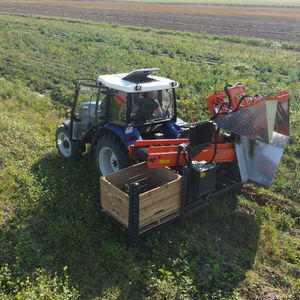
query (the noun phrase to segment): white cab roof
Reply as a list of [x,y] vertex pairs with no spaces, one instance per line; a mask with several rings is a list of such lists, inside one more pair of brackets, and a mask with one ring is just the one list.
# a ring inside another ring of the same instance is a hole
[[98,81],[103,85],[108,87],[114,89],[129,93],[142,92],[161,90],[172,88],[176,88],[180,85],[176,81],[166,78],[152,75],[152,74],[160,69],[140,69],[127,73],[107,75],[102,75],[98,77]]

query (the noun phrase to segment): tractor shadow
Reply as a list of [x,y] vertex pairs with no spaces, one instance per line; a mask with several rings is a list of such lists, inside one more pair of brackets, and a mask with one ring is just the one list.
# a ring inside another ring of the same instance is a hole
[[4,246],[3,261],[14,263],[17,256],[20,271],[25,275],[32,274],[36,268],[44,268],[52,274],[62,275],[64,266],[68,266],[69,283],[78,289],[84,299],[99,297],[114,297],[118,299],[140,299],[147,296],[163,295],[163,288],[173,288],[177,285],[182,285],[181,276],[189,277],[190,283],[181,287],[196,297],[201,292],[209,294],[213,291],[224,290],[229,297],[244,278],[246,273],[254,263],[259,233],[259,227],[255,221],[255,216],[249,212],[237,207],[237,196],[228,194],[216,200],[207,208],[196,215],[185,220],[182,226],[172,225],[141,240],[139,248],[129,248],[126,234],[114,226],[104,217],[100,216],[99,205],[99,182],[93,160],[85,158],[75,162],[67,161],[54,154],[49,154],[32,166],[32,172],[43,188],[43,194],[31,211],[20,211],[22,217],[18,216],[8,222],[9,231],[1,232],[4,242],[11,246]]

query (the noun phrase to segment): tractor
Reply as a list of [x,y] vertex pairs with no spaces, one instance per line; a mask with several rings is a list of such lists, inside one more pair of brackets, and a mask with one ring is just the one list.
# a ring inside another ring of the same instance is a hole
[[[211,200],[230,191],[239,189],[244,182],[251,181],[268,188],[272,182],[289,136],[289,105],[290,93],[286,91],[276,95],[256,95],[252,97],[246,94],[245,86],[239,83],[225,86],[224,91],[209,96],[206,100],[211,116],[211,120],[189,125],[177,118],[175,89],[180,85],[176,81],[153,75],[159,69],[141,69],[124,74],[102,75],[96,81],[82,80],[75,84],[75,97],[70,120],[65,121],[57,128],[56,141],[58,152],[67,159],[78,159],[85,152],[88,144],[88,154],[95,156],[96,165],[100,176],[100,202],[101,212],[128,233],[130,241],[133,246],[137,245],[140,237],[173,222],[182,222],[184,218],[207,206]],[[131,164],[135,165],[127,168]]]
[[89,144],[88,154],[95,156],[96,166],[101,177],[126,167],[135,162],[146,161],[149,168],[168,166],[180,172],[184,166],[189,166],[201,173],[201,168],[210,163],[213,165],[218,182],[215,186],[224,187],[224,179],[229,182],[253,181],[266,187],[270,186],[289,137],[289,105],[290,93],[286,91],[276,95],[256,95],[252,97],[246,94],[243,84],[227,85],[223,91],[211,95],[206,99],[211,115],[211,120],[189,126],[177,117],[175,89],[180,86],[177,81],[154,75],[158,68],[136,70],[126,74],[100,75],[97,80],[79,80],[75,86],[75,97],[70,119],[63,122],[58,128],[56,134],[56,143],[59,154],[68,159],[79,159],[86,150],[86,145]]
[[82,80],[77,82],[75,86],[75,100],[72,108],[70,120],[64,121],[58,128],[56,134],[56,143],[58,151],[62,156],[68,159],[79,159],[86,150],[86,145],[90,144],[88,153],[95,155],[96,165],[100,175],[106,175],[129,165],[131,161],[127,148],[138,140],[162,138],[174,139],[178,137],[180,127],[186,124],[182,121],[177,119],[175,89],[179,86],[178,82],[165,78],[152,75],[159,69],[142,69],[125,74],[103,75],[98,77],[97,81],[89,80]]

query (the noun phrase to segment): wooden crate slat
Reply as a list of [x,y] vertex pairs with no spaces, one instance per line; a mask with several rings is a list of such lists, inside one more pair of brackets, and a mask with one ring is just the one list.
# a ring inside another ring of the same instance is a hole
[[110,190],[111,189],[115,194],[121,196],[119,197],[129,198],[129,196],[119,188],[113,184],[106,180],[106,178],[102,177],[100,179],[100,187],[106,187]]
[[152,207],[147,210],[141,210],[140,213],[140,221],[143,222],[149,218],[157,218],[160,216],[158,215],[164,214],[168,212],[172,212],[177,211],[179,212],[179,204],[177,203],[173,203],[171,204],[167,203],[163,203],[161,206],[157,205],[157,206],[152,208]]
[[152,168],[154,169],[149,168],[148,175],[148,176],[150,179],[155,181],[157,179],[161,180],[161,184],[175,180],[181,177],[181,176],[173,172],[166,168],[157,168],[159,169]]
[[120,198],[112,195],[112,194],[105,190],[103,190],[103,194],[101,190],[102,197],[101,195],[101,205],[104,211],[108,212],[108,213],[116,219],[120,221],[123,225],[128,226],[129,205],[128,200],[127,201],[127,202]]
[[[169,209],[165,211],[163,211],[165,212],[158,215],[156,215],[150,216],[145,219],[140,220],[139,225],[140,229],[141,228],[158,220],[160,220],[160,219],[170,215],[173,214],[179,215],[179,211],[175,209]],[[159,223],[161,223],[160,221]]]
[[160,206],[157,205],[157,206],[153,208],[149,208],[148,210],[142,210],[140,213],[140,220],[148,218],[150,216],[154,216],[160,214],[158,213],[162,211],[166,211],[169,209],[174,210],[178,210],[179,212],[179,208],[177,204],[176,203],[174,204],[165,203]]
[[116,211],[109,208],[103,210],[106,212],[115,219],[120,222],[123,226],[128,227],[128,216],[125,216],[121,215]]
[[110,194],[111,197],[115,197],[117,199],[121,199],[119,200],[125,204],[128,203],[129,196],[121,191],[123,193],[120,193],[120,190],[116,190],[116,187],[112,186],[113,187],[103,186],[102,185],[103,191],[104,193],[104,191],[109,194]]
[[[128,209],[129,205],[129,196],[125,193],[124,193],[113,186],[108,187],[104,185],[102,185],[101,188],[101,202],[103,202],[102,200],[104,197],[109,199],[117,201],[121,203]],[[120,193],[121,192],[123,193]]]
[[160,201],[156,201],[152,203],[152,204],[142,208],[141,210],[141,214],[147,213],[149,214],[154,213],[160,209],[162,207],[177,207],[179,210],[180,204],[180,200],[178,196],[179,195],[174,194],[172,198],[168,197],[162,197]]
[[141,234],[160,225],[161,224],[171,220],[179,216],[179,214],[175,212],[176,213],[171,214],[153,222],[140,228],[140,229],[139,233]]
[[147,166],[145,163],[140,163],[124,169],[118,171],[118,176],[114,175],[117,173],[112,173],[106,176],[105,177],[106,180],[118,187],[123,185],[126,183],[127,183],[128,178],[134,174],[145,172],[146,172]]
[[128,205],[123,203],[124,202],[119,201],[119,199],[114,199],[111,197],[103,197],[102,202],[101,200],[102,206],[103,208],[110,207],[115,209],[118,208],[118,209],[128,211],[129,206]]
[[174,201],[168,201],[168,199],[164,198],[163,198],[161,202],[162,203],[157,202],[154,204],[143,209],[141,209],[140,214],[141,217],[148,214],[148,215],[152,215],[159,211],[163,209],[171,208],[178,209],[179,211],[180,204],[179,199],[177,199]]
[[160,200],[160,198],[164,197],[164,198],[168,196],[169,195],[171,196],[177,193],[180,193],[180,184],[181,184],[180,180],[177,181],[168,183],[168,184],[162,186],[149,191],[140,195],[140,207],[143,208],[147,206],[152,204],[152,203]]
[[140,195],[140,199],[146,199],[152,196],[152,195],[156,195],[157,197],[157,191],[159,188],[160,192],[165,192],[173,188],[179,187],[180,185],[180,179],[177,180],[173,181],[160,186],[156,188],[141,194]]
[[138,181],[136,180],[140,180],[140,178],[148,178],[147,173],[145,172],[141,172],[137,174],[135,174],[132,176],[128,177],[128,182],[132,183],[133,182]]
[[103,205],[102,203],[102,208],[105,210],[109,210],[114,211],[114,214],[116,214],[123,218],[124,220],[125,218],[127,223],[128,219],[128,207],[123,206],[121,203],[113,201],[113,202],[108,199],[104,198]]

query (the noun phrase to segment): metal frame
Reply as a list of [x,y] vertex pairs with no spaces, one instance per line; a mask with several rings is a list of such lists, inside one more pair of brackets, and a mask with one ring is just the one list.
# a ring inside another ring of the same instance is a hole
[[131,246],[135,246],[138,244],[139,236],[139,194],[140,188],[138,183],[134,183],[130,185],[129,196],[129,213],[128,232]]

